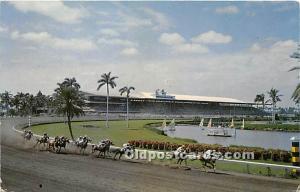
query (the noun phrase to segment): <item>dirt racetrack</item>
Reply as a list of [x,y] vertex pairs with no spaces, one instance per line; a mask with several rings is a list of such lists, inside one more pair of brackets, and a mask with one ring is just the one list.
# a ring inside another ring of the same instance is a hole
[[296,190],[299,181],[240,174],[223,174],[207,173],[196,170],[173,169],[157,165],[124,161],[114,161],[110,159],[95,158],[93,155],[83,156],[71,154],[57,154],[45,151],[39,151],[34,149],[29,145],[25,145],[19,135],[11,130],[11,127],[22,122],[21,120],[3,120],[1,126],[1,176],[3,183],[3,187],[11,191],[74,191],[114,191],[184,191],[204,191],[208,192],[223,191],[266,191],[291,192]]

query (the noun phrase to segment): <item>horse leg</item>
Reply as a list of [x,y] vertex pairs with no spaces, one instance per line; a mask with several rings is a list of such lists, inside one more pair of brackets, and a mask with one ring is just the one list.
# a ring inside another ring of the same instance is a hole
[[116,155],[117,157],[118,152],[116,152],[113,158],[115,161],[116,159]]

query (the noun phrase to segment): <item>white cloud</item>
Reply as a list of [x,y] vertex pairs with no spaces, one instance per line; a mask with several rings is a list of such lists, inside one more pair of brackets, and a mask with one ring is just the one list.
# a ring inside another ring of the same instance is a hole
[[209,49],[203,45],[202,45],[196,42],[194,43],[185,42],[187,41],[179,34],[177,33],[163,33],[159,38],[159,42],[166,45],[170,46],[172,49],[174,51],[178,53],[208,53],[209,51]]
[[231,6],[228,6],[216,8],[215,12],[219,14],[237,14],[239,11],[238,7],[230,5]]
[[221,33],[218,33],[212,30],[205,33],[200,34],[192,39],[192,41],[197,43],[212,44],[223,44],[230,43],[232,41],[232,37],[229,35],[225,35]]
[[171,25],[169,21],[166,16],[162,13],[149,8],[143,8],[142,10],[152,18],[155,23],[158,23],[152,28],[155,30],[164,30],[168,29]]
[[99,38],[97,41],[98,44],[103,45],[109,45],[124,46],[133,47],[137,46],[137,43],[127,40],[118,38]]
[[115,21],[117,22],[112,21],[111,24],[116,26],[119,27],[126,28],[126,29],[130,28],[141,27],[148,27],[153,25],[151,19],[138,17],[139,16],[134,16],[127,14],[124,13],[120,11],[119,13],[118,11],[118,16],[120,20],[121,21]]
[[159,39],[160,42],[164,44],[173,46],[174,45],[182,44],[186,41],[185,40],[180,34],[176,33],[165,33],[161,34],[161,35]]
[[4,26],[1,26],[0,24],[0,33],[5,32],[9,31],[8,30],[8,28]]
[[156,31],[165,30],[172,26],[169,20],[166,16],[166,15],[153,9],[146,7],[134,9],[117,4],[118,6],[119,11],[116,12],[109,15],[109,18],[104,18],[106,19],[97,21],[97,24],[105,26],[109,26],[111,28],[117,28],[120,30],[125,31],[130,29],[139,28],[150,28]]
[[138,54],[139,53],[137,49],[135,48],[126,48],[121,51],[121,55],[128,56],[133,56]]
[[77,39],[73,38],[69,39],[65,39],[53,36],[50,34],[46,32],[42,32],[38,33],[34,32],[22,33],[15,31],[11,33],[11,38],[15,40],[21,39],[19,40],[21,40],[30,42],[54,48],[55,49],[69,50],[80,51],[86,51],[91,50],[96,48],[96,46],[91,40],[83,39]]
[[27,2],[19,2],[21,1],[16,2],[10,1],[12,2],[7,2],[12,5],[18,10],[24,13],[31,12],[33,12],[41,14],[45,16],[47,16],[59,22],[70,24],[78,23],[84,18],[88,16],[88,12],[85,9],[81,8],[75,8],[67,6],[61,1],[55,1],[49,2],[45,1],[41,2],[37,1]]
[[210,50],[206,47],[202,45],[198,44],[188,43],[184,43],[186,44],[182,44],[174,47],[174,49],[176,52],[185,53],[208,53],[209,51]]
[[255,43],[250,47],[250,51],[254,52],[258,52],[261,51],[262,48],[260,44],[259,43]]
[[120,33],[117,31],[111,28],[103,28],[105,29],[101,29],[100,32],[102,34],[106,36],[115,37],[120,36]]

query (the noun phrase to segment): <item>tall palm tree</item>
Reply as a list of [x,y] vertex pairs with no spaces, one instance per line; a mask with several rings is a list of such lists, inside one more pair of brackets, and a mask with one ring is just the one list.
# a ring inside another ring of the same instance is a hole
[[98,87],[97,88],[98,92],[102,86],[106,85],[107,96],[106,109],[106,126],[108,129],[108,110],[109,94],[109,87],[113,88],[112,89],[116,87],[115,79],[119,78],[116,76],[111,77],[111,72],[107,73],[105,73],[101,75],[101,79],[99,79],[97,83],[99,83]]
[[74,116],[79,116],[84,114],[83,108],[84,104],[84,100],[82,95],[80,94],[79,89],[70,85],[62,83],[58,83],[59,87],[55,89],[55,95],[54,93],[56,111],[58,114],[62,114],[66,116],[67,118],[68,126],[71,138],[74,140],[74,138],[71,126],[71,121]]
[[259,103],[261,103],[264,110],[265,106],[265,96],[262,92],[262,94],[257,94],[254,100],[254,102]]
[[280,102],[281,101],[280,97],[283,96],[278,94],[279,92],[280,91],[274,88],[271,88],[270,92],[269,90],[268,92],[270,99],[266,102],[271,102],[272,104],[272,122],[275,123],[275,110],[277,102]]
[[129,126],[129,121],[128,123],[129,119],[129,108],[128,103],[129,97],[131,90],[135,90],[135,88],[131,86],[131,87],[124,86],[123,88],[119,89],[119,91],[121,95],[122,96],[125,92],[126,94],[126,99],[127,105],[126,109],[127,115],[126,119],[127,123],[127,129]]

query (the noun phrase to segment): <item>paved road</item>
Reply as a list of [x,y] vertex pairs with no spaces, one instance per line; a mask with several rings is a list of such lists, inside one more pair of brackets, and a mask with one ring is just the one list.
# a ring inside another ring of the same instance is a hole
[[[142,163],[136,163],[125,161],[115,161],[108,159],[95,158],[94,156],[84,156],[69,154],[57,154],[44,151],[39,151],[32,149],[32,145],[24,143],[17,134],[10,131],[10,127],[18,122],[7,120],[2,122],[1,129],[1,165],[2,163],[1,176],[5,188],[15,191],[84,191],[149,191],[205,191],[209,192],[222,191],[265,191],[292,192],[298,187],[296,181],[263,177],[243,175],[204,173],[196,170],[171,169],[167,167]],[[8,142],[12,140],[17,141],[16,144]]]

